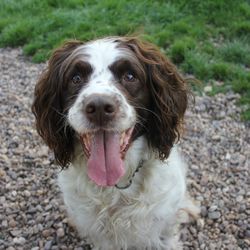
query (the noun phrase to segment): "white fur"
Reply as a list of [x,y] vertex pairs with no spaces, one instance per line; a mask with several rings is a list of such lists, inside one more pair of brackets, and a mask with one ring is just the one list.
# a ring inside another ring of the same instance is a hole
[[118,132],[122,132],[128,129],[134,125],[136,121],[136,116],[134,108],[130,105],[128,103],[126,99],[121,92],[116,86],[116,81],[112,73],[109,68],[110,65],[120,58],[129,57],[129,52],[125,53],[123,49],[116,47],[117,45],[112,38],[107,38],[94,41],[81,46],[73,53],[74,56],[81,55],[83,60],[88,62],[93,67],[93,71],[88,82],[87,86],[82,89],[73,105],[69,110],[68,115],[68,119],[69,123],[77,132],[81,134],[90,132],[91,126],[82,111],[82,104],[87,96],[95,94],[103,94],[107,95],[112,99],[116,98],[120,104],[118,114],[113,126]]
[[[182,221],[183,211],[189,211],[194,214],[198,211],[189,199],[186,193],[186,185],[185,181],[186,167],[180,155],[176,146],[172,149],[168,159],[163,162],[159,160],[151,148],[149,148],[145,138],[141,136],[131,144],[125,158],[125,174],[119,182],[118,186],[126,185],[137,168],[142,159],[144,160],[143,166],[135,175],[129,188],[122,190],[115,187],[99,187],[87,177],[86,160],[81,145],[76,146],[72,163],[68,169],[61,172],[58,180],[69,215],[75,224],[81,236],[90,238],[96,249],[107,250],[123,250],[135,248],[139,250],[146,249],[181,249],[178,239],[178,226]],[[82,110],[82,104],[87,96],[98,93],[108,95],[119,99],[119,111],[113,127],[116,131],[121,132],[133,126],[136,121],[136,111],[128,102],[125,97],[116,86],[115,80],[109,67],[118,58],[131,56],[128,51],[116,47],[113,39],[104,39],[83,45],[76,49],[72,56],[80,56],[91,64],[93,71],[87,84],[81,91],[69,111],[68,116],[68,123],[79,133],[92,132],[87,118]]]
[[[181,245],[178,242],[178,225],[180,221],[182,211],[189,210],[193,213],[197,213],[198,210],[187,197],[185,179],[186,167],[178,151],[177,146],[173,148],[167,161],[162,162],[158,160],[147,146],[144,137],[139,137],[131,146],[127,153],[125,161],[126,168],[128,173],[135,170],[142,158],[146,161],[143,166],[133,179],[132,184],[128,189],[120,190],[115,187],[99,187],[90,180],[86,173],[86,161],[82,154],[82,150],[80,146],[76,149],[76,156],[71,166],[66,170],[61,172],[58,179],[59,183],[69,215],[75,224],[79,232],[82,237],[88,237],[93,243],[96,249],[109,250],[128,249],[134,247],[139,250],[142,249],[181,249]],[[127,175],[122,179],[127,179]],[[122,180],[117,184],[122,184]]]

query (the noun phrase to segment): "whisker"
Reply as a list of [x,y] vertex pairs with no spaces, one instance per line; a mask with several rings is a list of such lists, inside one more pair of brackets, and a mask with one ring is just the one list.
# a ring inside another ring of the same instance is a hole
[[161,120],[159,115],[151,110],[144,107],[142,107],[134,105],[135,108],[147,111],[151,113],[160,121]]
[[60,122],[62,122],[62,125],[57,129],[56,133],[57,133],[62,130],[64,131],[62,132],[66,135],[64,136],[67,136],[67,129],[69,125],[68,123],[67,116],[67,115],[61,112],[54,108],[53,109],[56,113],[60,115],[59,123]]
[[140,125],[142,126],[140,127],[142,127],[147,131],[148,131],[148,127],[142,122],[147,120],[146,119],[138,115],[137,119],[138,118],[140,118],[136,120],[136,123]]
[[67,115],[63,113],[62,113],[53,107],[52,109],[57,113],[63,117],[65,117],[63,118],[67,117]]

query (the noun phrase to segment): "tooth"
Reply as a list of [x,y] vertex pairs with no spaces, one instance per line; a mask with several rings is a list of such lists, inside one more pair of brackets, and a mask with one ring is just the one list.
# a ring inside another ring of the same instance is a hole
[[89,142],[89,136],[90,135],[86,134],[86,144],[90,143]]
[[89,150],[90,148],[90,134],[87,134],[87,146]]
[[126,136],[126,132],[124,131],[121,135],[121,145],[123,149],[124,147]]
[[124,143],[124,138],[122,136],[120,139],[120,146],[122,147]]

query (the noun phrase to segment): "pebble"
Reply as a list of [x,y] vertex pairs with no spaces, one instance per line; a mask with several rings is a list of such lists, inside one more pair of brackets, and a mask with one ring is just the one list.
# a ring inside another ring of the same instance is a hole
[[13,228],[16,227],[17,224],[15,220],[11,219],[9,222],[9,226]]
[[48,241],[47,241],[44,246],[44,250],[50,250],[52,246],[53,242],[52,240]]
[[57,231],[57,237],[61,238],[64,237],[65,233],[63,228],[58,228]]
[[12,193],[12,196],[15,196],[13,197],[17,196],[17,192],[15,191],[16,190],[12,191],[11,195]]
[[22,245],[25,244],[26,240],[25,238],[21,237],[15,237],[13,240],[14,244]]
[[24,192],[24,196],[28,197],[32,196],[31,195],[30,191],[26,190]]
[[22,232],[21,230],[14,230],[10,231],[10,234],[15,237],[15,236],[19,236]]
[[2,223],[2,227],[6,228],[7,226],[8,228],[8,221],[7,220],[3,220]]
[[211,92],[212,90],[212,86],[205,86],[204,88],[204,92]]
[[51,235],[51,230],[47,229],[43,230],[42,233],[43,237],[47,238],[48,237]]
[[209,212],[213,212],[217,210],[218,206],[217,208],[217,205],[213,205],[211,206],[210,206],[208,210]]
[[206,217],[208,213],[207,208],[205,206],[201,206],[201,215],[204,217]]
[[239,202],[243,201],[244,197],[240,195],[241,196],[237,196],[236,199],[236,201]]
[[16,250],[14,247],[10,246],[5,250]]
[[208,214],[208,218],[212,220],[214,220],[219,219],[221,215],[220,212],[216,211],[212,212],[209,212]]
[[250,238],[250,229],[245,231],[245,236],[246,238]]
[[[80,239],[76,231],[69,225],[61,195],[56,183],[57,174],[59,170],[57,166],[53,164],[53,156],[37,134],[34,124],[34,117],[30,110],[35,83],[46,64],[34,64],[22,55],[21,49],[0,48],[0,135],[1,141],[0,150],[0,168],[1,189],[0,198],[0,250],[4,249],[13,250],[30,249],[34,250],[43,249],[67,249],[84,250],[91,249],[91,245]],[[191,196],[201,204],[201,217],[198,223],[184,226],[182,238],[184,249],[202,249],[206,250],[214,249],[243,250],[250,249],[249,219],[250,215],[249,201],[250,197],[249,168],[249,158],[250,146],[249,125],[241,121],[241,110],[236,104],[239,99],[239,95],[232,92],[209,97],[204,92],[202,96],[196,96],[196,104],[189,107],[186,118],[186,129],[180,145],[189,167],[188,174],[188,189]],[[205,86],[206,92],[211,92],[213,86]]]

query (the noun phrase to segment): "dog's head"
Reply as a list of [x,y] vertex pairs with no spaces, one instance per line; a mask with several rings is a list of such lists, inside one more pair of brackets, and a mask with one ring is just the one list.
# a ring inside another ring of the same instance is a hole
[[180,127],[187,105],[187,85],[172,63],[153,45],[135,38],[117,37],[111,37],[85,43],[74,41],[68,42],[54,52],[48,63],[48,67],[42,75],[35,88],[35,97],[32,109],[36,119],[37,130],[43,139],[54,152],[56,160],[60,165],[65,166],[71,161],[76,140],[80,141],[85,155],[88,159],[88,176],[99,185],[114,185],[124,173],[123,160],[131,143],[141,135],[145,135],[149,145],[158,155],[161,160],[166,159],[174,143],[179,139]]

